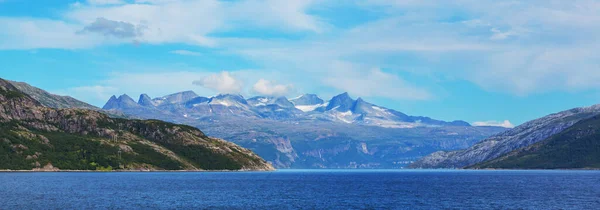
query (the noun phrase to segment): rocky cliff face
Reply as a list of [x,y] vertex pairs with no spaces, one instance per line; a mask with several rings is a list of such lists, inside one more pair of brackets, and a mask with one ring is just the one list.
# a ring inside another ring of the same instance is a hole
[[[62,169],[91,169],[88,167],[123,169],[137,169],[141,168],[152,169],[193,170],[273,170],[272,166],[252,152],[227,141],[208,137],[196,128],[153,120],[131,120],[111,118],[104,114],[93,110],[73,109],[57,109],[45,107],[28,95],[20,91],[8,82],[0,78],[0,145],[0,157],[11,157],[0,165],[8,169],[31,169],[50,164]],[[118,154],[102,156],[86,151],[86,148],[100,153],[119,150]],[[74,148],[72,144],[63,144],[66,139],[80,139],[72,143],[83,145]],[[73,156],[62,157],[72,152]],[[89,164],[80,165],[88,160]]]
[[542,118],[531,121],[512,129],[491,137],[464,150],[452,151],[447,152],[443,151],[437,152],[423,158],[411,165],[414,168],[462,168],[494,159],[506,154],[514,150],[532,145],[566,129],[578,122],[596,115],[600,113],[600,105],[596,105],[591,107],[577,108],[546,116]]

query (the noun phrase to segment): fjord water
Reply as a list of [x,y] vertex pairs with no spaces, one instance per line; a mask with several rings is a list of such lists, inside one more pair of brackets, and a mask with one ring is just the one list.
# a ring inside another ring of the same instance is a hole
[[275,172],[209,172],[203,173],[169,172],[145,173],[72,173],[68,172],[50,173],[0,173],[0,201],[2,209],[85,209],[94,208],[109,209],[134,208],[184,209],[193,208],[262,209],[392,209],[398,208],[421,209],[441,208],[480,209],[484,208],[501,209],[600,209],[600,171],[515,171],[417,170],[284,170]]

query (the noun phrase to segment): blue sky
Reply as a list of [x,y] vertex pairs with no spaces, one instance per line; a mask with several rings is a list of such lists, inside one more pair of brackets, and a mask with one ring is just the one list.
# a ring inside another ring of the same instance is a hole
[[325,99],[342,92],[413,115],[421,115],[444,120],[458,119],[485,124],[503,123],[507,120],[516,125],[547,114],[571,108],[595,104],[600,101],[600,42],[600,1],[590,0],[559,1],[551,0],[504,1],[486,0],[437,1],[433,0],[247,0],[233,1],[199,0],[62,0],[44,1],[19,0],[0,0],[0,77],[29,83],[54,93],[72,96],[100,107],[112,95],[128,94],[135,98],[143,92],[155,97],[186,90],[209,96],[219,93],[240,93],[245,96],[268,95],[293,97],[303,93],[317,93]]

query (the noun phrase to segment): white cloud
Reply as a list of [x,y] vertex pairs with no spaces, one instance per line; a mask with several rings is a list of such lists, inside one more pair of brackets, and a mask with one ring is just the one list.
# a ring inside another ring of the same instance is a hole
[[259,94],[269,96],[283,96],[289,94],[292,89],[293,89],[293,85],[287,85],[277,84],[274,82],[268,80],[262,79],[258,80],[253,86],[253,91]]
[[243,89],[243,82],[235,77],[227,71],[222,72],[217,74],[212,74],[205,77],[199,80],[193,81],[194,85],[202,86],[202,87],[217,91],[220,93],[240,93]]
[[315,17],[306,13],[308,7],[316,4],[318,0],[288,0],[284,1],[278,0],[247,0],[236,3],[229,4],[229,8],[228,12],[232,15],[229,18],[235,21],[240,21],[247,26],[249,24],[264,27],[277,26],[284,29],[292,30],[322,32],[325,24]]
[[146,27],[140,41],[153,44],[172,43],[183,43],[187,44],[214,47],[219,44],[207,34],[211,32],[233,30],[240,28],[249,28],[294,30],[321,31],[320,23],[312,16],[305,13],[306,8],[314,2],[300,0],[288,1],[268,0],[264,1],[252,0],[226,2],[215,0],[139,0],[135,2],[144,4],[130,4],[102,6],[91,5],[86,7],[81,6],[73,9],[64,16],[70,20],[85,25],[89,24],[101,17],[116,21],[131,23],[135,25],[142,24]]
[[430,99],[433,96],[427,91],[409,83],[396,75],[384,72],[378,68],[373,68],[369,69],[346,62],[335,62],[331,68],[332,70],[323,80],[324,84],[328,85],[341,91],[348,92],[354,95],[362,97],[381,97],[397,99],[422,100]]
[[509,128],[513,128],[515,127],[509,120],[505,120],[501,122],[497,121],[489,121],[473,122],[472,125],[475,126],[493,126]]
[[135,0],[135,3],[140,3],[157,4],[162,4],[176,2],[180,0]]
[[169,3],[159,4],[131,4],[104,6],[100,7],[96,6],[87,6],[74,9],[66,13],[65,17],[73,22],[77,22],[83,25],[88,25],[101,17],[116,21],[129,23],[144,26],[143,36],[139,36],[139,41],[152,44],[171,43],[184,43],[192,45],[213,46],[217,44],[206,35],[224,25],[224,16],[221,3],[215,0],[207,0],[205,1],[174,1]]
[[198,52],[186,50],[173,50],[175,51],[171,51],[168,53],[174,54],[190,56],[201,56],[202,54]]
[[[125,40],[120,40],[92,33],[76,34],[101,17],[108,20],[146,26],[138,41],[153,44],[177,43],[206,46],[249,59],[268,71],[279,71],[285,77],[293,77],[296,88],[302,89],[321,81],[321,85],[361,94],[404,99],[418,99],[431,98],[434,94],[392,73],[374,69],[391,69],[390,72],[407,71],[418,74],[441,75],[470,81],[490,91],[498,91],[521,95],[552,91],[576,91],[600,88],[600,55],[596,52],[600,45],[600,3],[592,0],[558,1],[535,0],[527,1],[462,0],[458,1],[414,0],[379,0],[355,1],[350,3],[381,14],[382,18],[348,28],[335,26],[327,22],[332,18],[318,15],[329,9],[324,4],[348,3],[344,1],[327,2],[316,0],[301,1],[253,0],[231,1],[205,0],[137,0],[116,4],[79,4],[70,8],[58,19],[12,18],[0,17],[0,49],[64,48],[69,49],[91,48],[100,45],[130,43]],[[288,33],[302,32],[300,36],[289,39],[266,38],[248,39],[241,37],[220,38],[213,32],[231,32],[239,29],[253,31],[267,30]],[[355,83],[361,79],[381,79],[382,83],[367,81],[367,88],[359,88],[341,84],[332,78],[337,75],[343,75],[342,80]],[[349,64],[350,70],[339,69],[337,62]],[[264,74],[255,77],[273,81],[285,81],[281,78],[265,78]],[[191,55],[195,52],[172,51],[181,54]]]
[[[0,26],[0,42],[10,43],[10,49],[55,48],[65,49],[82,48],[88,48],[103,44],[120,44],[128,42],[111,40],[107,41],[105,37],[99,37],[92,34],[84,34],[78,33],[93,24],[98,22],[99,18],[117,23],[124,23],[136,26],[143,26],[143,33],[136,33],[136,42],[140,42],[154,44],[179,43],[202,46],[215,47],[219,44],[209,34],[215,32],[230,31],[238,29],[259,29],[280,30],[292,32],[299,31],[322,32],[324,24],[314,16],[307,14],[308,7],[314,4],[314,0],[297,0],[289,1],[267,0],[249,0],[228,2],[215,0],[136,0],[135,2],[119,0],[86,0],[87,4],[83,4],[78,1],[70,4],[68,10],[63,13],[59,19],[24,18],[9,20],[5,16],[0,18],[14,23],[10,24],[4,23]],[[34,23],[36,28],[31,28],[27,30],[18,30],[20,25]],[[60,40],[51,40],[62,36],[66,40],[72,40],[76,43]],[[37,37],[49,37],[50,40],[41,39]]]
[[94,5],[110,5],[122,4],[126,3],[122,0],[87,0],[88,3]]
[[503,40],[509,38],[511,36],[517,35],[514,32],[510,31],[504,32],[496,28],[493,28],[489,30],[494,34],[490,37],[490,39],[495,40]]
[[[523,96],[531,94],[553,91],[577,91],[593,89],[600,89],[599,83],[593,83],[600,78],[600,55],[593,53],[600,46],[600,42],[595,37],[600,36],[600,2],[589,0],[563,1],[545,1],[541,0],[523,1],[494,1],[464,0],[459,3],[448,1],[381,1],[373,0],[373,4],[395,6],[394,13],[401,14],[397,17],[404,22],[398,28],[405,33],[386,31],[384,27],[371,28],[371,33],[378,34],[385,32],[394,36],[398,34],[406,39],[396,43],[419,43],[424,41],[428,43],[441,39],[440,47],[460,43],[468,45],[476,44],[482,46],[475,54],[464,50],[438,54],[432,58],[431,54],[414,52],[413,56],[428,58],[426,62],[421,63],[422,66],[428,66],[438,72],[469,80],[490,91],[506,92]],[[455,11],[459,9],[468,20],[457,22],[443,20],[453,17],[445,15],[444,11]],[[426,11],[442,11],[430,14]]]
[[45,19],[21,18],[12,18],[0,17],[0,50],[5,49],[13,49],[22,50],[29,49],[52,48],[75,49],[94,47],[103,43],[111,43],[98,36],[84,36],[77,33],[83,27],[61,21]]

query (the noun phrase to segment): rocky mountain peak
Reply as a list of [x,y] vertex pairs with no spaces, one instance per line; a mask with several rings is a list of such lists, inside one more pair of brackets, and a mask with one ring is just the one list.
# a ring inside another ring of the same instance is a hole
[[294,106],[294,104],[287,99],[288,98],[281,96],[283,97],[279,97],[275,98],[273,104],[275,104],[281,107],[288,108],[293,108]]
[[290,100],[290,102],[297,106],[301,106],[314,105],[322,104],[325,102],[315,94],[304,94],[296,98]]
[[119,108],[118,103],[119,105],[119,101],[115,95],[114,95],[110,97],[110,98],[107,102],[103,107],[104,110],[118,109]]
[[156,99],[154,100],[160,101],[161,105],[162,103],[175,104],[179,104],[184,103],[194,98],[198,97],[198,96],[195,92],[191,91],[182,91],[184,92],[180,92],[172,94]]
[[242,101],[246,101],[242,95],[236,94],[220,94],[212,98],[219,99],[225,99],[237,101],[242,102]]
[[103,109],[108,110],[119,109],[132,108],[140,106],[130,97],[126,94],[123,94],[117,98],[117,97],[113,95],[109,100],[103,107]]
[[155,106],[155,105],[151,98],[146,94],[141,94],[138,101],[138,104],[144,106]]
[[124,94],[120,96],[119,95],[118,101],[119,99],[119,102],[125,105],[132,106],[138,105],[137,104],[134,99],[127,95],[128,94]]
[[210,100],[210,98],[204,97],[199,96],[199,97],[194,98],[186,102],[185,101],[185,106],[189,108],[192,107],[202,104],[207,104]]
[[373,110],[373,106],[375,105],[369,103],[365,101],[361,98],[359,97],[355,102],[352,108],[351,109],[352,112],[356,114],[366,114],[370,112],[370,110]]
[[325,110],[335,110],[342,112],[352,111],[351,110],[354,105],[355,101],[351,98],[347,92],[346,92],[339,95],[335,96],[330,100],[328,105]]
[[244,99],[244,97],[238,94],[219,94],[218,96],[212,97],[209,103],[213,105],[235,106],[241,105],[242,106],[249,106],[248,102]]

